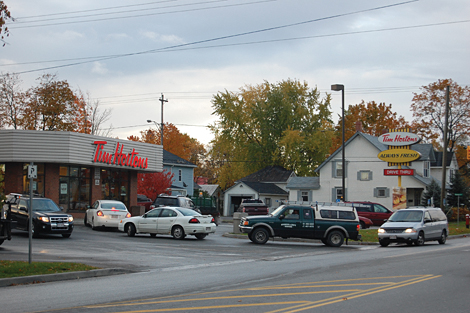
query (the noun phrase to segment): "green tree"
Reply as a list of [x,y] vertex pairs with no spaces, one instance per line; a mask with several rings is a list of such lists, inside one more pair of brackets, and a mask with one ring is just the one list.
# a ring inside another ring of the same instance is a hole
[[[452,176],[450,182],[451,187],[448,193],[447,198],[447,203],[449,206],[456,207],[460,204],[461,205],[469,206],[470,196],[470,189],[463,179],[462,175],[458,172],[455,172]],[[456,194],[462,195],[457,197]]]
[[324,159],[330,145],[332,126],[329,94],[321,100],[319,90],[309,88],[306,82],[302,83],[295,80],[286,80],[275,84],[265,83],[255,86],[246,86],[240,89],[240,93],[220,92],[212,98],[213,114],[219,116],[219,121],[211,127],[214,137],[210,153],[212,160],[219,164],[218,173],[218,183],[224,188],[229,187],[235,180],[254,172],[268,165],[279,165],[294,171],[299,175],[315,175],[314,170]]
[[421,205],[425,206],[429,206],[428,200],[432,199],[430,203],[439,206],[441,197],[441,188],[437,182],[433,179],[430,185],[426,186],[426,189],[422,196],[421,201]]
[[413,127],[422,138],[426,141],[433,144],[434,147],[442,151],[442,140],[444,132],[446,99],[446,86],[450,87],[448,126],[449,147],[446,147],[447,151],[454,151],[457,144],[461,144],[469,138],[470,132],[470,86],[460,86],[451,79],[444,79],[421,87],[421,94],[414,94],[411,107],[413,114]]

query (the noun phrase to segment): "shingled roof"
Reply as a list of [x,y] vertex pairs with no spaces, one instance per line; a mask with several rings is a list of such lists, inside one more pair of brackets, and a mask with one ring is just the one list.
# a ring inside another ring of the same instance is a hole
[[255,182],[245,181],[243,183],[260,194],[276,195],[280,195],[287,196],[289,193],[276,185],[272,183]]
[[287,182],[290,177],[294,177],[295,173],[290,170],[286,170],[284,167],[275,165],[276,166],[268,166],[256,172],[245,177],[240,179],[239,181],[248,182],[270,182],[272,183]]

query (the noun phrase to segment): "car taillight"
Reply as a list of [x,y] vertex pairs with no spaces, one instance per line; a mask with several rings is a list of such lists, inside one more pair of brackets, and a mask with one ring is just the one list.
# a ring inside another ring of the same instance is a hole
[[357,230],[358,232],[361,228],[360,224],[357,224]]
[[189,223],[200,223],[198,219],[196,218],[191,218],[189,221]]
[[155,207],[156,206],[152,205],[150,206],[150,210],[155,209]]
[[242,212],[245,213],[245,208],[242,208]]
[[97,216],[104,216],[103,212],[100,210],[98,211],[97,212]]
[[211,223],[215,223],[215,221],[214,217],[212,217],[211,222]]
[[129,214],[128,212],[126,215],[126,218],[130,218],[131,216],[130,212]]

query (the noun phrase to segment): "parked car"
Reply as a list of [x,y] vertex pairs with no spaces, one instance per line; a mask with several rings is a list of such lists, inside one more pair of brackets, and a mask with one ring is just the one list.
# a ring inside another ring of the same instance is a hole
[[153,202],[151,199],[144,195],[138,194],[137,197],[137,205],[146,207],[145,208],[145,212],[149,211],[152,208],[150,208],[153,203]]
[[[36,238],[43,234],[59,234],[66,238],[70,237],[74,229],[73,216],[64,212],[55,202],[48,198],[44,198],[39,196],[33,196],[32,201],[33,214],[32,223],[32,236]],[[10,206],[10,214],[12,222],[19,230],[29,231],[29,208],[31,201],[30,195],[14,194],[10,194],[5,201],[5,205]]]
[[359,233],[359,219],[355,210],[353,207],[337,206],[331,205],[323,206],[282,205],[268,215],[252,216],[242,217],[239,226],[240,232],[248,234],[248,238],[253,242],[259,244],[264,244],[268,241],[270,237],[319,239],[326,245],[334,247],[340,247],[343,243],[345,239],[360,240],[361,236]]
[[369,219],[365,217],[358,215],[361,228],[362,229],[366,229],[372,226],[373,226],[373,222]]
[[241,212],[246,213],[249,215],[266,215],[269,213],[269,209],[267,205],[260,199],[243,199],[237,212]]
[[131,215],[128,211],[127,208],[123,202],[114,200],[97,200],[92,206],[88,206],[88,208],[85,213],[84,222],[86,226],[91,226],[93,230],[99,227],[112,227],[117,228],[120,220],[127,217],[131,217]]
[[369,219],[372,221],[374,226],[379,226],[383,224],[393,213],[393,212],[381,204],[370,202],[365,201],[361,202],[352,201],[346,203],[350,203],[356,208],[358,215]]
[[196,209],[196,207],[192,200],[190,198],[182,196],[171,196],[162,194],[157,196],[157,197],[151,206],[151,209],[157,208],[163,206],[176,207],[180,207],[192,209]]
[[425,241],[431,241],[435,240],[444,245],[449,232],[448,227],[448,222],[446,216],[440,208],[422,207],[411,207],[396,211],[378,230],[379,242],[381,246],[386,247],[392,242],[405,243],[409,245],[414,244],[418,246],[424,245]]
[[204,239],[207,235],[216,231],[216,226],[214,217],[207,215],[202,215],[191,209],[179,207],[161,207],[152,210],[141,216],[127,218],[120,220],[118,228],[121,231],[126,232],[128,236],[132,237],[136,234],[149,234],[154,238],[157,234],[166,235],[170,234],[176,239],[183,239],[188,235],[193,235],[198,239]]

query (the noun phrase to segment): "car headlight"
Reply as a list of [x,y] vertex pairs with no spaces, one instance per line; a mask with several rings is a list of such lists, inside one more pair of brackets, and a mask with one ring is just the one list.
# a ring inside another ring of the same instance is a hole
[[38,217],[38,221],[39,220],[43,222],[47,222],[46,223],[50,221],[49,218],[50,217]]
[[381,228],[379,228],[378,231],[378,233],[385,233],[385,229]]
[[68,218],[68,222],[73,222],[73,216],[69,215]]
[[416,233],[417,231],[413,228],[409,228],[404,231],[406,233]]

